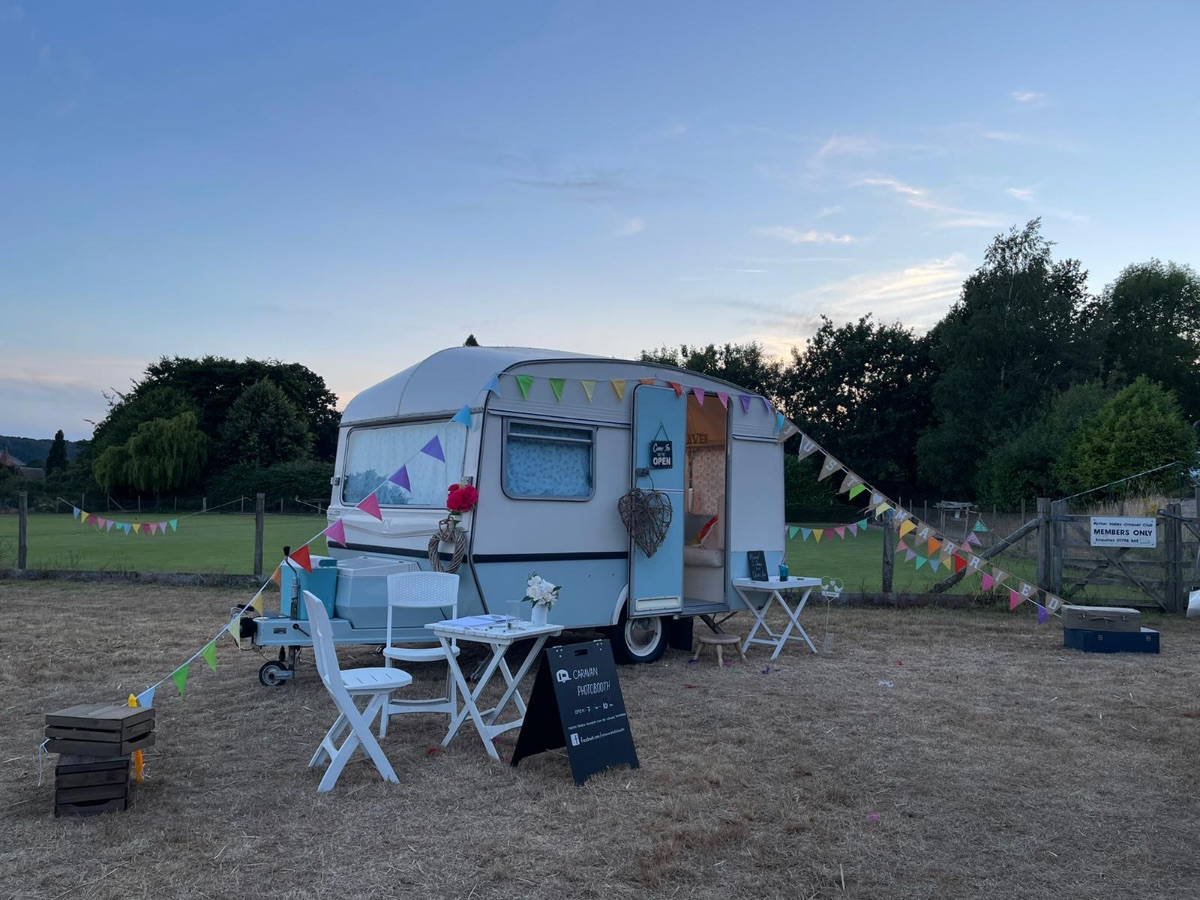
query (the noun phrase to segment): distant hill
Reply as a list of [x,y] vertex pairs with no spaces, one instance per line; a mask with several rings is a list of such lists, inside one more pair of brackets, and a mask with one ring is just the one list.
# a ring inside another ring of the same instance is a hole
[[[0,435],[0,450],[7,449],[8,453],[27,464],[46,460],[54,438],[38,439]],[[77,452],[77,443],[69,440],[65,442],[68,460],[73,460]]]

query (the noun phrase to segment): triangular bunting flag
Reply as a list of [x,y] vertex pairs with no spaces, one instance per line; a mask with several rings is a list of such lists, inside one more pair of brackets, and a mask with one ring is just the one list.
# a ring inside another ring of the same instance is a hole
[[648,386],[653,385],[657,382],[655,378],[639,378],[639,384]]
[[184,696],[188,676],[189,664],[186,663],[170,675],[175,684],[180,695]]
[[981,543],[980,539],[973,533],[969,533],[966,538],[966,543],[976,545],[980,545]]
[[370,493],[362,500],[355,507],[382,521],[382,517],[380,507],[377,499],[374,493]]
[[523,399],[528,400],[531,386],[533,382],[533,377],[528,375],[517,375],[516,377]]
[[841,468],[841,465],[833,456],[827,455],[818,476],[818,480],[823,480],[828,477]]
[[970,555],[967,562],[967,567],[973,572],[978,571],[982,565],[982,559],[976,555]]
[[927,558],[917,555],[916,560],[916,564],[915,569],[918,570],[927,562]]
[[270,579],[273,582],[279,587],[281,587],[281,566],[277,566],[275,570]]
[[345,528],[342,519],[340,518],[325,529],[324,533],[328,541],[332,542],[345,546],[346,542]]
[[858,494],[867,490],[866,486],[860,483],[850,488],[849,491],[848,498],[851,499],[855,498]]
[[893,521],[897,523],[901,523],[906,521],[910,518],[911,514],[910,512],[901,508],[897,507],[894,513]]
[[943,555],[950,555],[954,553],[958,546],[953,542],[947,541],[943,543],[941,551]]
[[132,529],[131,525],[127,523],[119,523],[118,527],[122,527],[128,537]]
[[885,502],[880,504],[875,510],[875,517],[878,518],[888,511],[894,508],[889,504]]
[[739,399],[744,413],[748,414],[749,412],[752,397],[744,395],[739,395]]
[[938,571],[940,564],[939,560],[932,557],[928,559],[929,565],[933,571]]
[[774,430],[776,434],[782,431],[787,423],[786,419],[782,413],[776,413],[776,420]]
[[73,507],[73,517],[78,520],[82,511],[77,507]]
[[987,533],[989,530],[988,526],[980,519],[978,519],[972,529],[975,532]]
[[473,422],[469,405],[465,405],[452,417],[451,422],[459,424],[469,429],[473,428]]
[[941,546],[941,542],[931,537],[927,542],[927,549],[930,554],[936,553]]
[[290,559],[310,574],[312,573],[311,555],[308,546],[304,545],[290,555]]
[[[855,474],[851,472],[848,472],[839,489],[839,493],[845,492],[856,486],[861,485],[861,479]],[[852,498],[857,494],[851,494],[850,497]]]
[[680,383],[669,381],[666,383],[674,392],[677,398],[682,396],[684,392],[684,388]]
[[802,528],[802,541],[806,541],[812,533],[812,530],[807,528]]
[[1023,598],[1027,599],[1031,598],[1037,589],[1035,586],[1022,581],[1020,587],[1020,593]]
[[593,398],[596,382],[595,380],[581,380],[580,384],[586,396],[589,403],[593,403]]
[[610,383],[619,401],[623,401],[626,383],[624,379],[612,379]]
[[918,539],[922,541],[928,539],[931,535],[930,528],[927,526],[923,526],[918,530],[917,535]]
[[86,525],[91,526],[96,522],[97,518],[95,515],[89,514],[86,520]]
[[906,548],[905,561],[910,562],[917,556],[914,551],[910,549]]
[[[112,520],[108,520],[106,523],[105,530],[110,533],[116,523]],[[171,529],[174,530],[174,524]]]
[[173,519],[168,522],[173,533],[177,531],[178,519]]
[[997,567],[993,567],[992,572],[993,577],[996,584],[1001,584],[1007,578],[1009,573]]
[[500,395],[499,376],[493,375],[486,384],[483,389],[485,393],[490,392]]
[[407,491],[411,492],[411,483],[405,466],[402,466],[388,478],[389,482],[398,486]]
[[994,583],[994,580],[992,576],[986,573],[981,573],[981,586],[984,591],[990,590]]
[[158,523],[159,532],[165,534],[168,524],[166,521],[163,521]]
[[816,542],[820,542],[824,533],[824,529],[814,529],[813,533]]
[[699,405],[703,406],[705,395],[704,388],[694,387],[692,389],[692,393]]
[[868,528],[868,521],[865,517],[856,524],[860,529],[865,530]]
[[445,458],[439,438],[435,435],[422,448],[420,452],[440,461],[445,462]]
[[216,641],[209,643],[201,652],[202,657],[214,672],[217,670],[216,651]]
[[800,444],[797,456],[798,459],[803,459],[815,452],[818,448],[817,443],[805,435],[801,435]]
[[845,527],[851,532],[851,536],[857,536],[858,528],[858,523],[852,523]]
[[909,519],[900,524],[898,531],[899,536],[903,537],[915,529],[916,526]]
[[148,523],[147,527],[150,534],[153,535],[157,532],[157,523]]
[[132,529],[134,533],[140,533],[142,527],[140,523],[133,523]]
[[561,402],[563,390],[565,385],[565,378],[548,378],[549,381],[556,398],[556,402]]
[[800,530],[798,526],[790,526],[788,530],[789,539],[794,539],[796,535]]
[[960,556],[954,554],[953,559],[954,572],[961,572],[967,565],[967,561]]
[[1037,604],[1037,623],[1040,625],[1045,624],[1049,618],[1049,613],[1047,608]]
[[264,609],[264,600],[260,593],[251,603],[251,607],[257,611],[261,616]]
[[841,526],[834,529],[837,534],[838,534],[839,538],[844,539],[845,537],[845,526]]
[[729,402],[729,394],[726,392],[717,391],[717,396],[723,407],[727,410]]
[[136,702],[139,707],[153,707],[153,700],[156,686],[152,686],[144,691],[136,697]]
[[1046,600],[1046,606],[1051,613],[1057,613],[1062,605],[1062,599],[1055,595],[1045,592]]
[[1022,601],[1021,595],[1016,590],[1010,590],[1010,603],[1009,605],[1010,611],[1014,611]]

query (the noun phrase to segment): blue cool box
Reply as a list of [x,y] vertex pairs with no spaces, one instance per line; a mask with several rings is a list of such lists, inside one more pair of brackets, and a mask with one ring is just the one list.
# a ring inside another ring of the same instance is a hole
[[1126,652],[1159,654],[1160,650],[1159,632],[1143,627],[1137,632],[1119,632],[1064,628],[1064,647],[1092,653],[1105,653]]
[[301,620],[307,620],[307,612],[301,598],[297,610],[291,610],[292,588],[298,574],[301,591],[309,591],[321,600],[328,614],[333,618],[337,583],[337,563],[336,559],[313,556],[312,560],[313,570],[310,574],[298,566],[293,569],[286,561],[281,567],[281,597],[280,608],[282,615]]

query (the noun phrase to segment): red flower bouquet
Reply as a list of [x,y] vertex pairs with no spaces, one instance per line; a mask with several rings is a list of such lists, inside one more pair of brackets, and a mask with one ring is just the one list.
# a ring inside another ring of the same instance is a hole
[[450,513],[449,517],[456,522],[460,519],[462,514],[471,511],[478,501],[479,491],[471,485],[463,484],[454,484],[449,487],[446,507]]

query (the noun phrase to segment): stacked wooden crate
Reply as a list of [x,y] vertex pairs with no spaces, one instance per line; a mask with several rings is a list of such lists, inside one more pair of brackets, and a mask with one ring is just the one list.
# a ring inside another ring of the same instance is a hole
[[154,709],[105,704],[84,704],[46,715],[47,750],[60,755],[56,768],[55,795],[55,815],[88,815],[128,809],[131,802],[129,778],[131,754],[154,744]]

